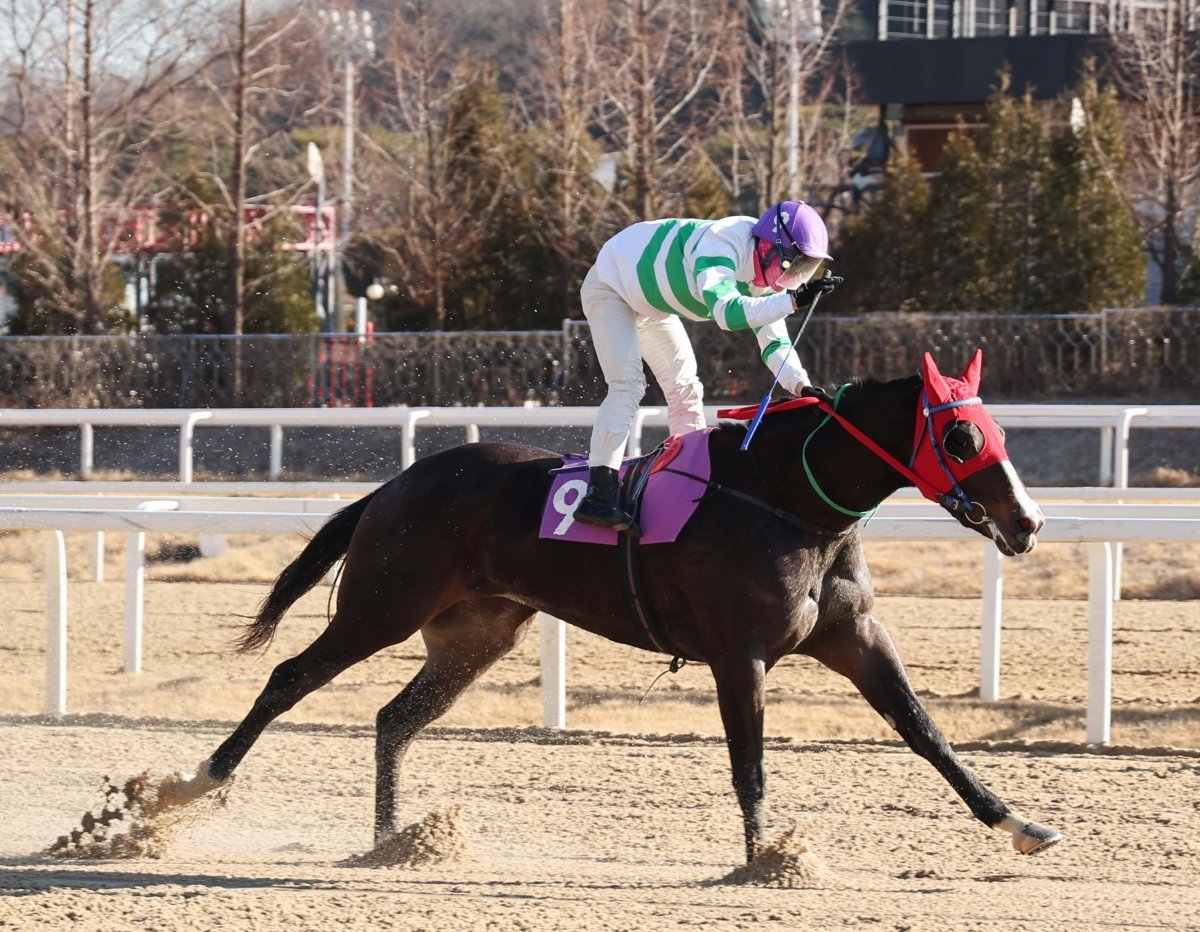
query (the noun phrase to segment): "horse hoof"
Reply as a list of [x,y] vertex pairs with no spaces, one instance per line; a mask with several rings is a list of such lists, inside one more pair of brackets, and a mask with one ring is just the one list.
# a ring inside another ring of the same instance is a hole
[[229,781],[218,780],[210,775],[207,760],[200,764],[195,774],[176,772],[165,777],[157,788],[157,800],[154,808],[159,811],[184,805],[193,802],[206,794],[223,786]]
[[1012,836],[1013,847],[1018,852],[1024,854],[1034,854],[1050,847],[1061,841],[1063,836],[1057,831],[1049,827],[1032,822],[1026,822],[1018,829],[1013,831]]

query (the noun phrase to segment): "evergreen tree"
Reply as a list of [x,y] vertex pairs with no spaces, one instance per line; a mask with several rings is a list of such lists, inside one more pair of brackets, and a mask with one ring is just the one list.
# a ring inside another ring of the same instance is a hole
[[1038,278],[1047,231],[1040,229],[1039,224],[1049,166],[1049,144],[1041,113],[1028,91],[1020,100],[1008,96],[1009,78],[1002,74],[1001,83],[987,105],[988,129],[982,140],[983,174],[982,202],[988,209],[983,245],[988,288],[984,299],[987,303],[978,310],[1036,312],[1035,298],[1040,289]]
[[1114,90],[1099,88],[1094,72],[1089,65],[1072,104],[1067,127],[1053,140],[1039,226],[1042,231],[1036,309],[1041,312],[1075,312],[1140,302],[1146,287],[1146,264],[1137,223],[1117,185],[1126,165],[1125,142]]
[[929,300],[930,265],[927,231],[927,216],[930,204],[930,188],[915,160],[902,151],[889,163],[884,185],[868,210],[847,219],[842,226],[840,240],[833,251],[839,270],[846,269],[846,283],[838,292],[837,308],[849,311],[890,310],[923,308]]
[[985,201],[985,174],[987,169],[972,131],[961,124],[947,141],[939,166],[940,172],[931,184],[926,235],[929,245],[928,257],[931,282],[930,307],[935,310],[972,310],[987,306],[993,299],[990,274],[992,259],[988,254],[989,205]]

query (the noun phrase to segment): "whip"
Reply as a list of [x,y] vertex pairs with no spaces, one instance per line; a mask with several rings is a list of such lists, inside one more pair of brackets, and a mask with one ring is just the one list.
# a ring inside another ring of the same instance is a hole
[[[768,391],[763,397],[753,418],[747,430],[746,435],[740,447],[740,451],[746,451],[771,401],[774,389],[779,381],[779,373],[784,369],[781,364]],[[794,351],[802,334],[814,311],[823,291],[817,291],[809,306],[791,346],[792,351]]]

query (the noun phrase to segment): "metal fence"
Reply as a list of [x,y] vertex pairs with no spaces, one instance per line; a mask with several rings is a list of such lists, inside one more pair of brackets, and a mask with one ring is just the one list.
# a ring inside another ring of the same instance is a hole
[[[0,407],[214,407],[438,405],[595,404],[605,393],[585,322],[566,321],[558,331],[375,334],[367,337],[311,335],[244,336],[0,337]],[[1200,308],[1112,310],[1090,315],[890,314],[813,318],[798,347],[803,361],[816,382],[832,386],[855,376],[895,377],[917,371],[922,353],[929,350],[947,371],[965,362],[976,347],[985,348],[985,385],[990,399],[1032,400],[1096,395],[1130,398],[1193,394],[1200,388]],[[700,325],[689,328],[710,403],[757,398],[771,382],[752,336]]]

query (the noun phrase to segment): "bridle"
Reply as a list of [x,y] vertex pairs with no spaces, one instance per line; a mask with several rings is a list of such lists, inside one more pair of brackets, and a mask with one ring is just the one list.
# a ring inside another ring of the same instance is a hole
[[[950,482],[950,489],[944,493],[939,493],[932,499],[952,514],[961,516],[972,525],[982,525],[988,521],[988,515],[985,507],[971,499],[947,463],[945,451],[934,430],[934,413],[966,406],[983,405],[979,396],[930,406],[926,390],[922,389],[920,412],[924,419],[924,429],[917,427],[921,437],[914,445],[909,464],[910,469],[915,462],[920,448],[920,440],[927,437],[938,464]],[[978,506],[980,516],[978,520],[972,518],[970,512]]]
[[[917,438],[908,465],[903,464],[835,409],[849,382],[836,391],[832,405],[819,398],[796,399],[815,406],[827,415],[805,440],[801,459],[806,476],[813,489],[825,504],[842,514],[856,518],[872,516],[879,506],[862,512],[838,505],[823,491],[807,460],[808,445],[816,434],[830,419],[834,419],[859,442],[916,486],[924,497],[940,505],[949,512],[973,525],[982,525],[990,521],[984,505],[972,500],[950,468],[941,442],[934,429],[934,414],[962,406],[982,404],[981,399],[976,397],[930,406],[926,390],[922,391],[914,434]],[[927,438],[941,469],[949,480],[949,488],[944,492],[914,469],[921,443]],[[978,518],[971,516],[978,508]]]

